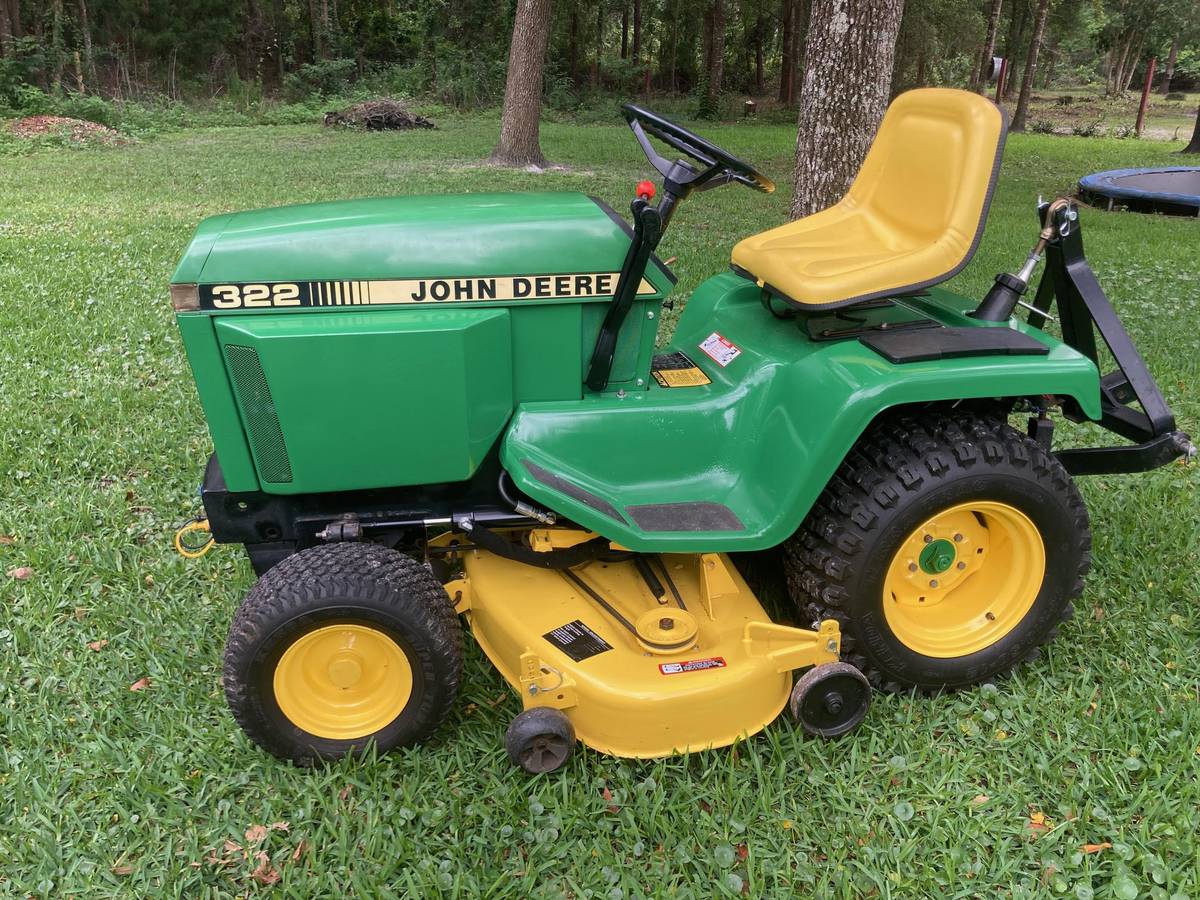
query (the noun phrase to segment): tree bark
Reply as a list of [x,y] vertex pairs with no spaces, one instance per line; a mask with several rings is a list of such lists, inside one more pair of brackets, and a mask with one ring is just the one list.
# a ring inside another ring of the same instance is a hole
[[4,58],[10,52],[13,36],[13,30],[7,0],[0,0],[0,58]]
[[590,80],[594,89],[600,85],[601,69],[601,58],[603,38],[604,6],[602,2],[596,2],[597,15],[595,39],[595,50],[590,75]]
[[550,26],[550,0],[518,0],[514,21],[499,142],[489,159],[493,163],[510,166],[547,165],[540,147],[539,134],[544,66]]
[[706,17],[705,50],[706,76],[699,114],[703,117],[715,117],[719,110],[722,87],[725,41],[725,21],[724,0],[712,0]]
[[621,54],[621,59],[628,59],[629,43],[630,11],[627,2],[622,8]]
[[1179,46],[1179,38],[1175,37],[1172,41],[1170,48],[1168,57],[1164,69],[1164,75],[1161,87],[1161,93],[1165,95],[1171,92],[1171,86],[1177,61]]
[[1200,109],[1198,109],[1195,127],[1189,143],[1180,153],[1190,153],[1200,154]]
[[988,83],[987,75],[991,65],[991,61],[995,54],[996,40],[1003,4],[1003,0],[992,0],[985,38],[976,70],[972,80],[972,89],[981,92],[986,92]]
[[91,91],[95,92],[97,88],[97,79],[88,9],[86,0],[78,0],[79,28],[83,51],[83,68]]
[[61,91],[62,77],[65,61],[63,30],[63,13],[62,0],[52,0],[51,7],[51,38],[52,68],[52,87],[56,93]]
[[795,189],[790,211],[792,219],[808,215],[835,204],[844,194],[865,157],[888,103],[895,59],[895,48],[904,6],[903,0],[813,0],[804,52],[805,61],[799,108],[795,169]]
[[1010,128],[1011,132],[1021,132],[1025,131],[1029,105],[1042,41],[1050,6],[1050,0],[1039,0],[1029,49],[1016,110]]
[[1005,55],[1008,60],[1008,73],[1006,83],[1003,87],[1003,98],[1010,101],[1016,94],[1016,80],[1014,76],[1017,69],[1017,52],[1022,42],[1026,24],[1029,14],[1028,0],[1020,0],[1012,8],[1010,26],[1005,51]]
[[764,37],[766,30],[766,24],[761,8],[756,18],[753,35],[754,67],[754,82],[756,95],[761,95],[764,90]]
[[318,5],[318,0],[309,0],[308,4],[313,57],[314,61],[325,58],[324,32],[320,25],[320,15]]
[[634,0],[633,9],[632,55],[635,61],[640,61],[641,45],[641,0]]
[[781,38],[782,48],[779,93],[779,103],[790,106],[793,98],[795,65],[794,60],[793,33],[793,18],[796,14],[796,0],[783,0],[781,14]]

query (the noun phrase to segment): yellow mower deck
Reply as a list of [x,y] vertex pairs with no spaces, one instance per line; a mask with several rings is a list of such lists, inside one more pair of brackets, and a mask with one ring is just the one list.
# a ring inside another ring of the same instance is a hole
[[[538,568],[476,549],[463,553],[464,576],[445,587],[488,657],[522,698],[525,708],[553,707],[567,714],[579,739],[596,750],[623,757],[649,758],[726,745],[755,733],[775,719],[789,699],[793,669],[837,661],[840,638],[835,621],[825,621],[817,632],[774,624],[725,555],[668,555],[647,559],[667,592],[657,599],[633,562],[593,561],[566,571]],[[532,532],[530,544],[537,550],[566,545],[591,535],[559,529]]]

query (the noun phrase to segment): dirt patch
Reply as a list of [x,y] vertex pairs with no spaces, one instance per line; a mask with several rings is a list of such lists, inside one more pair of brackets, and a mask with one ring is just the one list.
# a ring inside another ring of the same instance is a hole
[[421,116],[413,114],[400,102],[387,99],[380,99],[360,103],[341,110],[326,112],[323,125],[381,130],[431,129],[435,127],[433,122]]
[[16,120],[8,128],[16,136],[26,138],[34,138],[48,135],[61,137],[74,143],[123,144],[129,142],[127,138],[111,128],[97,123],[68,117],[45,115],[35,115]]

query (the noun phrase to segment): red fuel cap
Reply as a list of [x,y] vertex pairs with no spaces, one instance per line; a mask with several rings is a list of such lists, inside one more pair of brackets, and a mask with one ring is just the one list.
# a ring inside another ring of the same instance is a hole
[[654,184],[648,180],[643,180],[636,185],[636,196],[644,200],[649,201],[653,200],[656,194],[656,190]]

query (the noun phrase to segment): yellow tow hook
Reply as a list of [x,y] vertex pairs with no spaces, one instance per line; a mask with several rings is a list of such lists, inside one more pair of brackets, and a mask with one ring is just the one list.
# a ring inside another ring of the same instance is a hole
[[[197,518],[186,524],[176,531],[173,543],[177,552],[186,559],[197,559],[207,554],[215,544],[215,540],[211,535],[211,530],[208,520],[204,518]],[[201,533],[209,535],[203,544],[189,546],[185,541],[185,536],[192,533]]]

